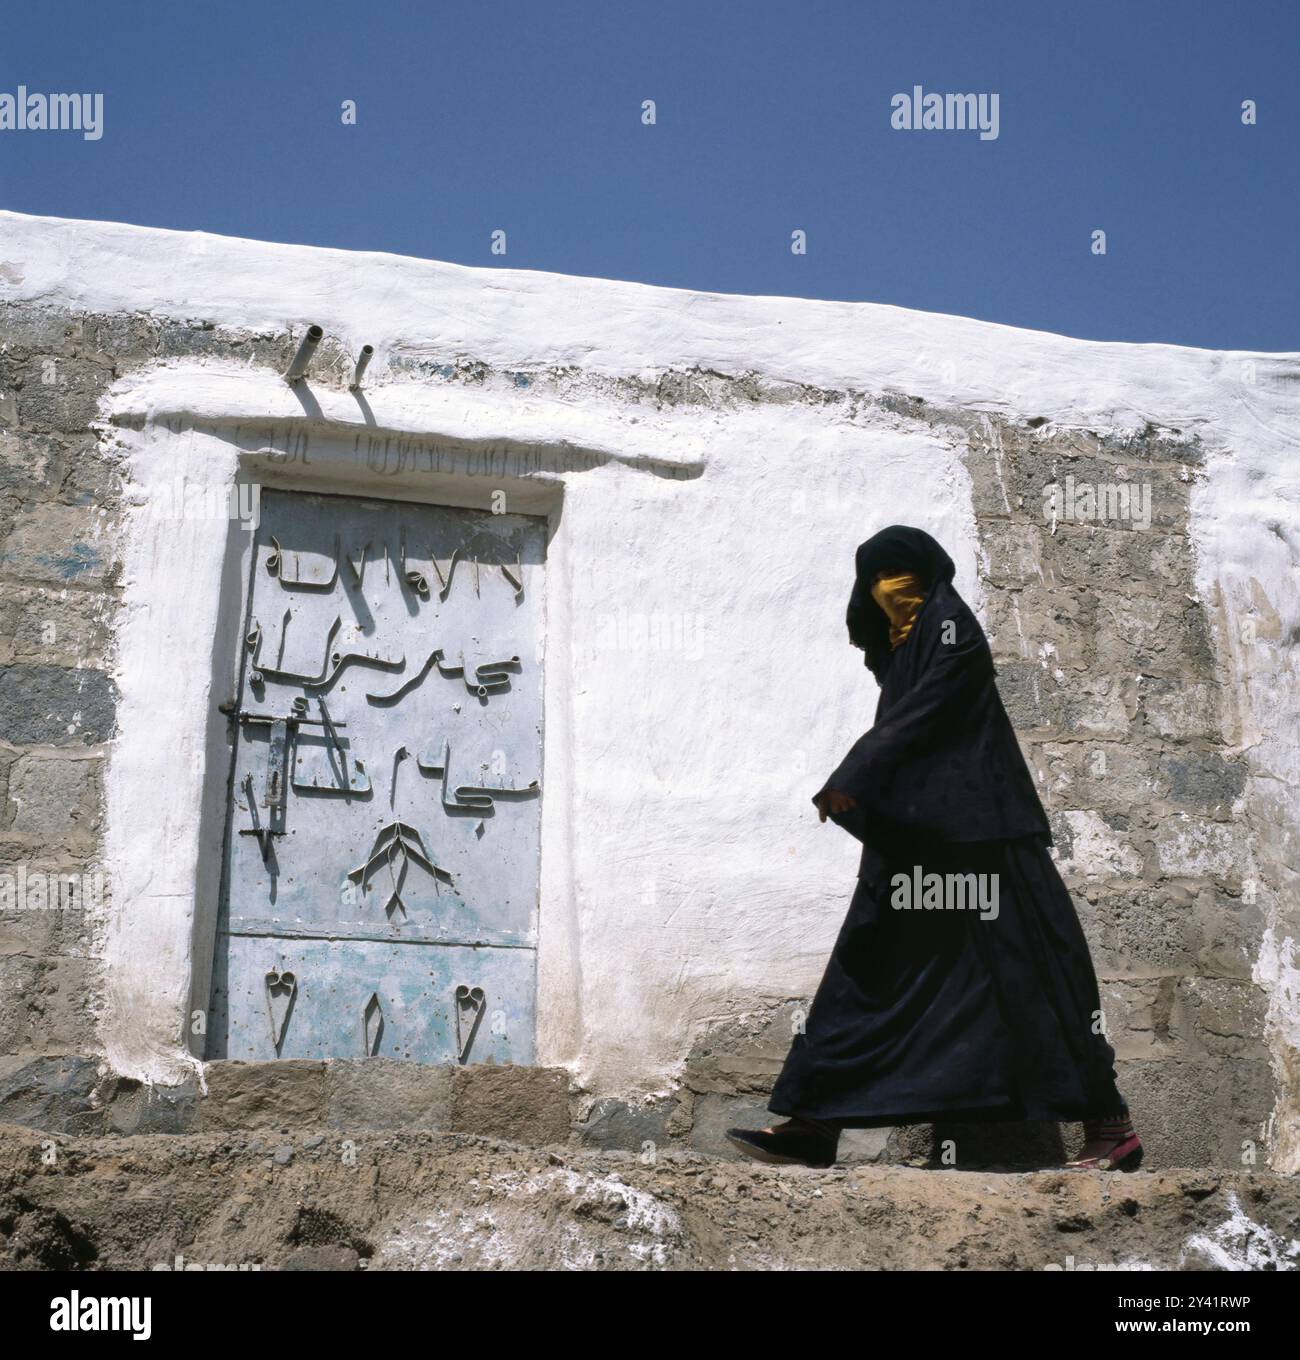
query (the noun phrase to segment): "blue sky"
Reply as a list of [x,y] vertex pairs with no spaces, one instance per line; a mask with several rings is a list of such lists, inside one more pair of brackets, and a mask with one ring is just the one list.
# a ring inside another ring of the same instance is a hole
[[[491,267],[541,269],[708,290],[883,302],[1086,337],[1300,351],[1300,5],[1294,0],[1090,0],[1086,3],[803,0],[733,4],[730,0],[482,0],[478,3],[273,3],[42,3],[7,7],[0,53],[0,91],[103,92],[104,135],[0,130],[0,206],[15,210],[399,253]],[[927,91],[998,93],[1000,133],[893,130],[890,98],[919,84]],[[1241,100],[1257,101],[1258,125],[1242,126]],[[791,254],[792,230],[807,232],[807,255]],[[341,123],[342,100],[356,100],[357,125]],[[506,231],[507,255],[490,253],[494,230]],[[641,123],[644,99],[656,101],[656,125]],[[1105,257],[1090,250],[1096,229],[1107,232]]]

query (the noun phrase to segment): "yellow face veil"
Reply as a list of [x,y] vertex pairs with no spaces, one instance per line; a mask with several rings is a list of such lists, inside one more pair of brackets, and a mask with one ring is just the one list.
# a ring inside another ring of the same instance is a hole
[[885,614],[889,622],[890,648],[894,649],[907,638],[925,596],[924,584],[917,574],[908,572],[894,574],[878,573],[871,589],[872,597]]

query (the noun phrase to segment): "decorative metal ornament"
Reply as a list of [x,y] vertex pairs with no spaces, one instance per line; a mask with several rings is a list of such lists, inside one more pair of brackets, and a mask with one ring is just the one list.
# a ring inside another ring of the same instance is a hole
[[485,1009],[485,995],[483,987],[460,984],[455,988],[456,1024],[458,1061],[464,1063]]
[[363,1010],[362,1021],[363,1052],[366,1057],[378,1055],[384,1025],[384,1019],[381,1005],[377,993],[372,993]]
[[296,975],[291,971],[282,971],[276,966],[265,974],[265,988],[273,1048],[278,1056],[291,1010],[297,993]]
[[449,885],[453,883],[452,874],[432,862],[417,830],[397,820],[380,829],[367,862],[348,872],[348,877],[356,881],[363,891],[367,891],[373,870],[384,864],[388,865],[392,889],[384,908],[391,919],[396,908],[406,915],[406,907],[401,895],[408,865],[414,861],[434,877],[435,885],[443,878]]

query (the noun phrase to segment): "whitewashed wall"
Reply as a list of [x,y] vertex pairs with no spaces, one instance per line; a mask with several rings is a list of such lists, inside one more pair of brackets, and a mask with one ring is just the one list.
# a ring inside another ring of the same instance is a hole
[[[855,544],[897,519],[930,529],[959,562],[959,588],[981,608],[972,490],[955,441],[874,405],[848,411],[807,399],[800,387],[913,395],[933,404],[1111,432],[1172,425],[1203,440],[1209,467],[1192,500],[1199,587],[1236,680],[1229,697],[1235,738],[1252,759],[1251,801],[1279,838],[1270,853],[1294,870],[1299,692],[1294,647],[1279,647],[1267,675],[1233,651],[1243,618],[1262,618],[1283,642],[1300,631],[1300,358],[1086,342],[882,306],[729,296],[0,213],[0,298],[53,307],[193,319],[254,335],[317,322],[345,349],[375,344],[364,405],[339,388],[310,383],[310,405],[265,370],[191,359],[151,363],[118,382],[104,405],[104,438],[120,446],[136,507],[120,524],[125,577],[117,678],[122,696],[107,788],[110,867],[120,900],[101,943],[108,983],[102,1030],[114,1066],[150,1080],[172,1080],[193,1064],[182,1038],[212,884],[199,873],[220,827],[202,816],[202,790],[223,757],[210,726],[221,587],[239,579],[224,530],[198,519],[161,524],[146,511],[152,491],[181,468],[197,477],[284,476],[267,452],[305,434],[319,454],[310,473],[342,488],[476,504],[486,487],[471,471],[375,478],[355,435],[400,432],[470,451],[488,440],[555,460],[568,449],[608,456],[600,465],[542,474],[511,488],[553,519],[547,587],[547,700],[539,1061],[566,1064],[594,1091],[662,1090],[703,1026],[765,999],[806,994],[816,981],[849,894],[856,857],[846,836],[818,823],[808,798],[873,712],[876,692],[843,630]],[[1284,895],[1271,912],[1255,971],[1270,997],[1270,1038],[1282,1090],[1295,1091],[1300,1019],[1295,897]],[[635,399],[635,386],[690,367],[754,380],[752,404],[659,406]],[[490,376],[478,387],[420,379],[411,362],[481,362]],[[518,385],[511,373],[577,369],[564,395]]]

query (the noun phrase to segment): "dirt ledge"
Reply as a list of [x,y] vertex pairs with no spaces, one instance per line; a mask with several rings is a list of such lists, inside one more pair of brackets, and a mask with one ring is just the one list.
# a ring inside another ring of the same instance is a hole
[[1137,1174],[987,1173],[852,1166],[823,1171],[765,1168],[675,1150],[646,1165],[631,1153],[528,1147],[468,1135],[424,1132],[286,1135],[247,1133],[76,1138],[0,1124],[0,1269],[149,1269],[181,1267],[251,1269],[963,1269],[1300,1269],[1300,1180],[1270,1173],[1175,1170]]

